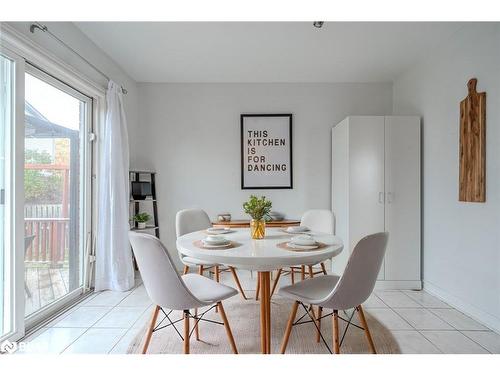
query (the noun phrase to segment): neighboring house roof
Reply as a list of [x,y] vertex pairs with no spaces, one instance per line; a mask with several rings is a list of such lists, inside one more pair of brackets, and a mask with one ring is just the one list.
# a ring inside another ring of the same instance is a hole
[[26,137],[31,138],[70,138],[74,139],[78,138],[79,132],[76,130],[65,127],[51,122],[45,117],[32,105],[27,101],[25,101],[25,113]]

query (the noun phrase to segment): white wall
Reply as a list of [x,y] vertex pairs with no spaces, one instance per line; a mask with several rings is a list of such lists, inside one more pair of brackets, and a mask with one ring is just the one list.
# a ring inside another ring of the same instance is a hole
[[[267,195],[272,201],[274,210],[284,212],[290,218],[299,218],[307,208],[331,208],[331,127],[348,115],[382,115],[392,113],[392,86],[389,82],[368,84],[139,84],[139,104],[141,121],[147,135],[133,145],[149,158],[135,167],[152,168],[158,172],[158,190],[161,236],[171,251],[175,250],[175,236],[174,223],[175,213],[182,208],[197,207],[204,208],[213,219],[217,213],[228,211],[236,218],[245,218],[241,205],[251,193]],[[240,113],[275,113],[293,113],[293,158],[294,190],[240,190]]]
[[[138,128],[138,110],[137,87],[136,82],[125,73],[121,67],[117,64],[97,46],[71,22],[44,22],[49,30],[69,45],[102,71],[113,80],[127,89],[128,93],[124,97],[124,105],[128,123],[129,137],[136,139],[141,133]],[[73,53],[61,45],[50,36],[37,29],[34,34],[29,31],[31,22],[8,22],[8,24],[40,46],[88,77],[106,88],[107,84],[106,79]],[[133,162],[141,158],[141,154],[131,147],[130,154],[130,158]]]
[[[485,24],[464,27],[443,46],[426,60],[419,63],[394,82],[394,114],[414,114],[423,116],[423,271],[424,287],[500,332],[500,109],[500,25]],[[459,129],[459,103],[467,94],[466,82],[472,77],[478,78],[478,91],[487,91],[486,203],[464,203],[458,201],[458,151]]]

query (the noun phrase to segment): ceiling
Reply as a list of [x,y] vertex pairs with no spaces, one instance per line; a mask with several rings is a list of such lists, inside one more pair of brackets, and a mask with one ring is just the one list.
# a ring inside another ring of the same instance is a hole
[[414,23],[326,22],[321,29],[314,28],[311,22],[77,22],[76,26],[123,68],[136,82],[383,82],[392,81],[402,72],[451,37],[465,23]]

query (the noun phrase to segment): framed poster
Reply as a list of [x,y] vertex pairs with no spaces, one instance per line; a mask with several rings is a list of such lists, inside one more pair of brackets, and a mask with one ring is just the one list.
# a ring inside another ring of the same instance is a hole
[[292,161],[292,114],[241,114],[241,189],[293,189]]

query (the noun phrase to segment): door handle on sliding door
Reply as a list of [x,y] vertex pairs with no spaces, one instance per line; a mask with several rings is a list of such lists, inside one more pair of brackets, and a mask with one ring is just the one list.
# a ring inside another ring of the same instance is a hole
[[388,192],[387,194],[387,198],[386,200],[388,204],[389,202],[389,204],[393,202],[394,194],[392,192]]
[[379,195],[378,199],[379,203],[383,204],[384,202],[384,192],[379,192]]

